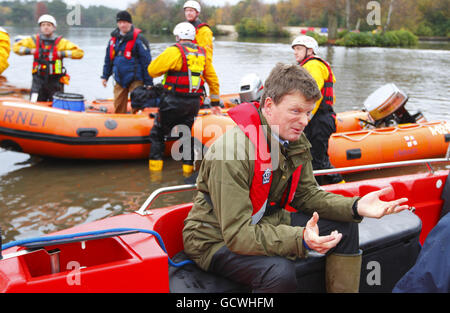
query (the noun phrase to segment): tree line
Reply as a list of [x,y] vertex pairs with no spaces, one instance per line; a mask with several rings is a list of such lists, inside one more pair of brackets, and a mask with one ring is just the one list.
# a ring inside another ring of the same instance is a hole
[[[80,5],[76,6],[69,6],[61,0],[45,1],[24,1],[17,0],[13,1],[0,1],[0,26],[36,26],[37,19],[43,14],[50,14],[55,17],[59,27],[112,27],[116,24],[115,18],[116,14],[119,10],[110,8],[102,5],[85,7]],[[73,16],[77,14],[78,16]]]
[[[267,4],[260,0],[243,0],[234,5],[227,4],[222,7],[202,5],[201,18],[212,26],[221,24],[235,25],[239,33],[243,35],[249,34],[253,35],[276,36],[283,35],[282,26],[305,26],[324,27],[336,33],[330,35],[336,39],[338,29],[356,30],[361,32],[375,30],[380,28],[384,31],[404,29],[420,36],[450,36],[450,0],[379,0],[375,1],[365,0],[282,0],[272,4]],[[138,0],[129,7],[136,19],[137,24],[148,32],[160,34],[165,33],[169,34],[176,24],[184,19],[182,8],[185,0]],[[378,15],[379,21],[371,17]]]
[[[281,0],[270,5],[260,0],[243,0],[234,5],[227,4],[221,7],[203,4],[201,0],[202,6],[201,18],[216,30],[215,26],[220,24],[235,25],[240,35],[267,36],[279,36],[288,35],[281,30],[285,26],[310,26],[328,28],[329,38],[338,39],[338,29],[355,30],[363,32],[378,29],[383,31],[396,30],[407,30],[419,36],[450,36],[450,0],[379,0],[375,1],[363,0]],[[159,34],[171,34],[173,27],[179,22],[184,20],[183,7],[185,0],[136,0],[129,8],[136,25],[148,33]],[[0,25],[6,26],[13,25],[30,26],[34,25],[39,15],[44,12],[54,15],[60,25],[67,25],[66,20],[69,10],[67,6],[62,0],[44,1],[0,1]],[[81,6],[81,22],[79,26],[90,27],[110,27],[115,25],[115,15],[118,10],[99,5],[86,8]]]

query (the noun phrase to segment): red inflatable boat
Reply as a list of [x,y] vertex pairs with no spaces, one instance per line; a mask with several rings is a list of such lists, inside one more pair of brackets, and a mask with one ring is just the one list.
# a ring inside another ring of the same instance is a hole
[[[84,224],[34,240],[28,240],[5,244],[0,263],[0,292],[170,292],[187,291],[184,283],[190,274],[196,274],[191,279],[211,279],[210,274],[201,271],[192,264],[187,264],[191,269],[180,276],[178,264],[170,263],[183,249],[183,245],[181,233],[184,220],[191,208],[191,203],[156,209],[147,210],[156,196],[162,193],[196,188],[192,185],[156,190],[139,211]],[[361,291],[390,291],[396,282],[414,263],[420,249],[419,242],[423,242],[429,232],[439,220],[443,204],[442,195],[445,185],[450,184],[447,170],[437,172],[368,180],[351,183],[326,186],[325,189],[331,192],[348,196],[361,195],[392,185],[394,191],[384,199],[387,200],[408,196],[410,206],[414,212],[406,211],[377,220],[365,219],[360,225],[360,246],[363,251],[363,266],[376,259],[386,271],[383,277],[383,286],[371,286],[366,284],[366,279],[361,279]],[[309,275],[300,279],[305,289],[299,290],[320,291],[322,287],[312,288],[320,279],[323,258],[319,256],[299,260],[296,264],[301,270],[297,272]],[[226,289],[217,289],[220,278],[214,277],[215,283],[196,284],[202,289],[192,287],[191,292],[222,292]],[[309,278],[312,274],[319,276],[313,280]],[[311,262],[318,266],[310,266]],[[227,291],[239,290],[231,288]]]

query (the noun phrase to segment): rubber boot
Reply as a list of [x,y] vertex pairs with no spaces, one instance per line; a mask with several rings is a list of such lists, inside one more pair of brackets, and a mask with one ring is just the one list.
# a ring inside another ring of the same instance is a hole
[[183,174],[184,177],[188,177],[192,175],[194,168],[194,166],[192,165],[187,164],[183,164],[182,166]]
[[326,288],[328,293],[358,293],[359,291],[362,256],[362,251],[360,250],[358,254],[331,254],[326,257]]
[[158,172],[162,171],[163,167],[163,160],[149,160],[149,170],[152,172]]

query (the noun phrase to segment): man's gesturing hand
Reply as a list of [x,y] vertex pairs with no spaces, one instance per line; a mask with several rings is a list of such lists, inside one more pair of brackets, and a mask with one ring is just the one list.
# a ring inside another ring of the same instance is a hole
[[303,239],[310,249],[311,248],[319,253],[324,254],[329,250],[337,245],[342,238],[342,234],[335,231],[331,232],[331,234],[326,236],[319,236],[319,229],[317,223],[319,219],[319,216],[317,212],[314,212],[313,216],[307,223],[305,228],[304,235]]
[[363,197],[358,201],[357,207],[357,211],[360,216],[375,218],[380,218],[386,215],[398,213],[408,208],[409,206],[402,203],[408,202],[408,198],[403,198],[391,201],[383,201],[379,198],[388,194],[393,191],[393,187],[387,187],[380,190],[369,193]]

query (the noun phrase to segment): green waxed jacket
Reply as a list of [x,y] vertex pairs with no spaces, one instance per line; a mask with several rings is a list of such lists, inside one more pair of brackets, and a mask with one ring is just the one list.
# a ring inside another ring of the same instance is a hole
[[[183,236],[185,253],[202,269],[208,270],[213,255],[224,245],[237,254],[252,255],[283,256],[292,260],[307,256],[302,241],[303,227],[291,227],[291,213],[285,210],[280,210],[269,216],[265,216],[256,224],[252,225],[252,203],[249,197],[249,193],[255,167],[253,144],[237,125],[213,143],[207,153],[201,165],[197,182],[199,191],[195,197],[193,206],[185,222]],[[277,142],[278,149],[271,150],[272,160],[279,158],[278,168],[274,166],[269,202],[279,202],[288,184],[288,180],[298,166],[302,165],[301,177],[291,206],[307,214],[318,213],[320,218],[342,221],[361,222],[353,218],[352,206],[356,199],[333,194],[322,190],[315,180],[311,163],[310,144],[303,133],[298,141],[290,143],[287,149]],[[267,127],[267,138],[269,146],[275,138],[271,135],[270,128]],[[263,126],[268,124],[260,111],[259,112]],[[209,195],[211,202],[206,199],[205,193]]]

